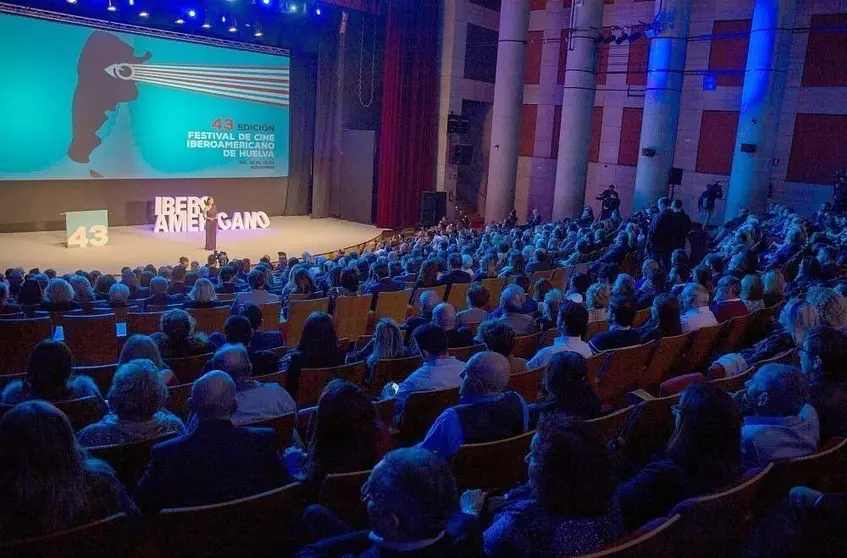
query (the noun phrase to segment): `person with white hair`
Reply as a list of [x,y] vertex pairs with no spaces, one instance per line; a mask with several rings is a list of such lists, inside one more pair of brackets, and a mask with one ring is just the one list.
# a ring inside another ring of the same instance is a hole
[[81,308],[80,304],[74,301],[75,292],[72,286],[66,280],[59,278],[49,279],[47,286],[44,290],[44,301],[37,309],[53,312],[69,311]]
[[236,427],[230,419],[237,409],[236,384],[227,373],[217,370],[206,374],[194,382],[189,400],[191,415],[188,434],[156,445],[152,448],[151,459],[146,471],[134,491],[133,498],[145,514],[154,515],[163,508],[197,506],[229,501],[260,493],[283,485],[286,476],[277,452],[277,434],[272,428]]
[[109,290],[108,307],[125,307],[130,297],[130,289],[125,283],[114,283]]
[[447,338],[448,348],[465,347],[473,345],[473,334],[469,328],[463,326],[457,328],[456,310],[450,303],[440,303],[434,308],[433,313],[432,322],[443,329]]
[[511,328],[516,335],[529,335],[535,333],[537,327],[534,318],[530,315],[519,312],[527,299],[523,289],[516,285],[511,285],[502,291],[500,302],[503,313],[498,320]]
[[501,354],[487,351],[475,354],[465,366],[460,391],[460,400],[458,405],[448,408],[436,420],[418,447],[431,450],[449,461],[463,444],[489,442],[512,437],[526,432],[528,421],[528,407],[523,398],[515,392],[505,391],[510,375],[510,362]]
[[410,339],[415,330],[420,326],[432,322],[433,312],[435,308],[442,300],[435,291],[429,290],[424,290],[419,297],[419,302],[420,314],[405,321],[403,328],[408,332],[407,339]]
[[685,333],[705,327],[710,327],[719,324],[716,318],[709,307],[709,293],[703,286],[689,282],[684,288],[680,298],[683,313],[680,319],[681,323],[682,332]]
[[183,305],[184,308],[213,308],[223,305],[219,301],[213,283],[208,279],[202,278],[197,280],[192,289],[188,294],[188,300]]

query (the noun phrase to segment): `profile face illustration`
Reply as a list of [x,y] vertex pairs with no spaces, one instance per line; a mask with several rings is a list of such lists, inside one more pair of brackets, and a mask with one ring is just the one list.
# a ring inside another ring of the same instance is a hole
[[151,59],[151,53],[147,52],[142,56],[136,56],[134,49],[116,36],[102,31],[95,31],[88,38],[81,52],[78,64],[78,81],[72,104],[72,115],[73,131],[72,140],[67,153],[70,159],[78,163],[88,163],[92,153],[102,142],[97,133],[108,118],[106,112],[116,110],[119,103],[133,102],[138,96],[138,88],[136,82],[129,79],[133,68],[128,64],[141,64]]

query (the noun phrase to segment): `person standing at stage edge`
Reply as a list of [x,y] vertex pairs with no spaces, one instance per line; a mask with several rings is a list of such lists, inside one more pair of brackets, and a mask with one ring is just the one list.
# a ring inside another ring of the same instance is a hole
[[652,258],[659,262],[665,273],[668,273],[670,269],[670,257],[675,244],[676,219],[673,212],[670,207],[670,201],[665,197],[661,197],[658,202],[658,213],[653,219],[649,228],[648,241],[648,248]]
[[206,231],[205,244],[205,250],[216,251],[216,240],[218,224],[217,221],[217,209],[215,205],[215,201],[213,197],[207,197],[204,211],[204,215],[206,222],[205,233]]
[[600,220],[605,220],[610,219],[614,211],[620,207],[620,199],[613,183],[608,188],[596,197],[597,200],[602,202]]

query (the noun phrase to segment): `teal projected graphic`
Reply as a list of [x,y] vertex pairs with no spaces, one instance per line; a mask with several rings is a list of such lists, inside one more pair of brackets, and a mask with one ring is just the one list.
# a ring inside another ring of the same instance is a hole
[[289,143],[290,59],[286,57],[104,30],[0,13],[0,51],[7,54],[0,59],[0,105],[3,109],[3,132],[0,136],[0,180],[88,179],[93,178],[211,178],[278,177],[289,175]]

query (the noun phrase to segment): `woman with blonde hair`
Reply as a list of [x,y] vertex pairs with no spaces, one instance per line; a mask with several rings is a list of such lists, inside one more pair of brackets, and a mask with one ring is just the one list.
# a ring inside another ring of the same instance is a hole
[[740,298],[747,308],[749,312],[754,312],[765,307],[763,298],[764,292],[763,282],[757,275],[746,275],[741,282],[741,287]]
[[205,278],[202,278],[197,280],[192,289],[188,295],[189,300],[184,303],[183,308],[212,308],[222,305],[218,300],[214,286],[210,280]]
[[609,289],[604,285],[596,283],[589,287],[586,293],[586,304],[589,314],[589,323],[607,320],[607,309],[611,297]]
[[366,346],[359,351],[353,351],[347,355],[346,362],[350,363],[364,361],[366,362],[368,382],[373,380],[372,375],[374,367],[379,360],[403,358],[409,356],[409,351],[404,342],[403,333],[397,324],[389,318],[383,318],[376,325],[373,336]]
[[778,270],[774,269],[767,272],[762,276],[763,294],[762,298],[766,307],[771,307],[785,302],[786,280],[782,273]]

